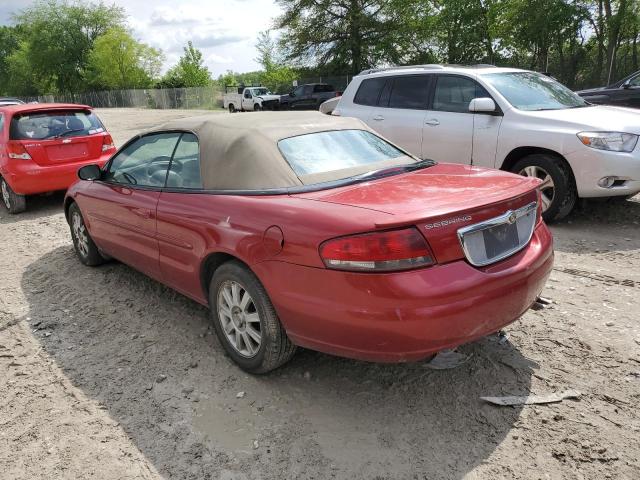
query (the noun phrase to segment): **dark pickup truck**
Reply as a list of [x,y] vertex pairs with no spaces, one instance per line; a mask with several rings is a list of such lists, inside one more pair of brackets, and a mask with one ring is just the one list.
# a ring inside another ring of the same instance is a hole
[[609,86],[579,91],[577,93],[586,100],[591,103],[625,107],[640,108],[640,71],[639,71]]
[[299,109],[318,110],[320,105],[325,101],[331,98],[338,96],[339,94],[332,85],[320,83],[306,84],[296,87],[293,91],[286,95],[280,96],[280,105],[282,109]]

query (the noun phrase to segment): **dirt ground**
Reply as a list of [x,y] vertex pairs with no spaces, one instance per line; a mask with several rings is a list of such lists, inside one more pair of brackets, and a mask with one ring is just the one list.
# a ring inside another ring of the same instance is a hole
[[[83,267],[76,259],[61,208],[61,194],[29,199],[27,213],[12,217],[0,206],[0,476],[4,479],[372,479],[639,479],[640,467],[640,196],[630,201],[589,204],[553,228],[557,263],[543,295],[554,301],[549,308],[530,312],[506,329],[509,341],[500,344],[495,336],[459,349],[473,357],[458,369],[434,372],[422,364],[382,365],[348,360],[301,350],[288,365],[266,376],[254,377],[243,373],[225,357],[209,325],[206,309],[121,264],[114,262],[98,268]],[[192,111],[103,110],[99,112],[119,145],[135,132],[170,118],[200,113]],[[480,396],[546,394],[570,389],[581,392],[579,399],[548,405],[497,407],[482,402]]]

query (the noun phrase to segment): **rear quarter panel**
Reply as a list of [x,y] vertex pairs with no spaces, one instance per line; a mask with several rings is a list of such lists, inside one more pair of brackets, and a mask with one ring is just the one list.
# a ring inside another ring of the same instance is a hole
[[[324,268],[318,252],[319,244],[327,239],[350,233],[375,229],[375,220],[389,215],[349,206],[328,204],[283,195],[273,196],[247,196],[162,192],[156,213],[161,265],[165,265],[165,270],[172,270],[172,275],[167,275],[167,283],[203,303],[207,302],[201,284],[200,273],[204,260],[212,253],[226,253],[238,258],[249,266],[269,290],[269,282],[260,266],[263,261],[275,259],[284,262],[320,268]],[[272,226],[278,226],[283,233],[282,251],[275,251],[265,240],[265,232]],[[170,279],[181,278],[179,282]]]

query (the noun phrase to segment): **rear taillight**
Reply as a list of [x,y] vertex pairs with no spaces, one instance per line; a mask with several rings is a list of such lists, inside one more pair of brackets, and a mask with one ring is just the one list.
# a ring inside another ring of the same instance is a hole
[[103,138],[102,153],[107,152],[113,150],[115,150],[115,145],[114,145],[112,137],[109,135],[105,135]]
[[540,189],[536,189],[537,197],[537,213],[536,224],[537,224],[542,220],[543,206],[542,197],[542,193]]
[[12,159],[31,160],[32,158],[27,151],[23,144],[19,142],[15,141],[9,141],[7,144],[8,157]]
[[435,263],[432,253],[426,241],[416,228],[412,227],[404,229],[355,235],[329,240],[320,245],[320,255],[327,268],[342,270],[378,272],[404,270],[428,266]]

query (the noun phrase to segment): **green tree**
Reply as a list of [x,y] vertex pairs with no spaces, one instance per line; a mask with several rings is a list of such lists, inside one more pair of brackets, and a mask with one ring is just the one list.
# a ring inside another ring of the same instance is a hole
[[193,44],[190,40],[187,45],[183,49],[184,52],[176,65],[169,69],[161,81],[159,85],[175,88],[208,86],[211,82],[211,75],[207,67],[204,65],[202,52],[193,46]]
[[287,60],[296,62],[302,66],[314,65],[341,73],[357,73],[363,69],[382,62],[397,61],[405,45],[402,20],[406,8],[401,5],[414,2],[380,0],[277,0],[284,13],[275,20],[275,28],[284,30],[279,43],[288,50]]
[[0,94],[7,95],[11,89],[9,70],[9,58],[19,47],[19,41],[17,29],[15,27],[5,26],[0,26]]
[[260,83],[267,87],[274,92],[286,92],[290,90],[292,85],[293,80],[297,78],[297,72],[284,62],[284,55],[280,49],[277,42],[271,37],[269,30],[258,33],[256,48],[258,55],[255,61],[261,65],[264,71],[260,76]]
[[109,30],[95,40],[93,48],[89,56],[88,67],[88,80],[92,88],[107,89],[143,88],[151,86],[159,74],[163,58],[162,53],[158,50],[137,41],[123,28],[116,27]]
[[9,59],[9,71],[22,72],[29,71],[38,78],[38,88],[51,88],[60,92],[71,92],[84,90],[85,85],[85,72],[94,41],[111,28],[123,26],[125,21],[124,11],[120,7],[106,5],[102,3],[84,4],[62,0],[41,0],[14,16],[21,33],[21,53]]

